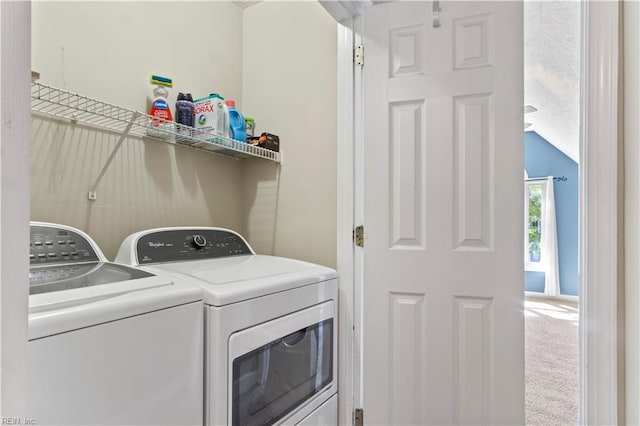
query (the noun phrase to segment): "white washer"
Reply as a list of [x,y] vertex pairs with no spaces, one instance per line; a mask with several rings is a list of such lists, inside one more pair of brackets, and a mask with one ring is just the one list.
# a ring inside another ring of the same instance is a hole
[[31,222],[28,368],[28,417],[38,424],[75,425],[202,425],[203,409],[203,315],[202,293],[196,288],[133,268],[108,262],[93,240],[82,231],[63,225],[38,222]]
[[205,425],[270,425],[274,424],[337,425],[337,275],[335,270],[310,263],[279,257],[257,255],[239,234],[227,229],[192,227],[153,229],[130,235],[121,246],[115,261],[137,266],[144,270],[195,285],[203,290],[205,303]]

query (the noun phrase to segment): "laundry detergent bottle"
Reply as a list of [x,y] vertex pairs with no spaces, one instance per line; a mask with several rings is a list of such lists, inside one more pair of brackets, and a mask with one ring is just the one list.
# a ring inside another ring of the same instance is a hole
[[229,126],[231,134],[232,139],[243,142],[246,142],[245,120],[242,114],[235,107],[235,102],[232,100],[227,100],[226,104],[228,108],[229,122]]
[[148,135],[160,138],[166,139],[170,138],[174,127],[172,122],[173,118],[171,112],[167,99],[168,95],[167,87],[173,87],[172,79],[153,75],[151,77],[151,83],[156,85],[153,90],[153,99],[149,115],[153,117],[150,127],[147,132]]
[[181,136],[191,136],[191,130],[194,124],[194,104],[192,96],[190,93],[185,94],[179,92],[175,109],[175,120],[179,125],[177,128],[177,133]]

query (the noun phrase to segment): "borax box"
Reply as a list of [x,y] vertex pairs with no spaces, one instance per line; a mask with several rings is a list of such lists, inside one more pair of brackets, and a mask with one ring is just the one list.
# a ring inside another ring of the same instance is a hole
[[219,94],[212,94],[207,97],[200,99],[194,100],[194,128],[197,130],[203,130],[212,135],[223,135],[224,117],[224,100]]

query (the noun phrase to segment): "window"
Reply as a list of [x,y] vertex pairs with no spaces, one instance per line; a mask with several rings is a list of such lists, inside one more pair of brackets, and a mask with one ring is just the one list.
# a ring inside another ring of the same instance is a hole
[[546,248],[546,229],[548,220],[546,212],[547,180],[530,180],[525,182],[525,271],[545,271],[548,255]]
[[273,425],[295,409],[323,390],[333,379],[333,319],[331,318],[292,333],[238,357],[233,360],[232,409],[232,422],[233,426],[246,425]]

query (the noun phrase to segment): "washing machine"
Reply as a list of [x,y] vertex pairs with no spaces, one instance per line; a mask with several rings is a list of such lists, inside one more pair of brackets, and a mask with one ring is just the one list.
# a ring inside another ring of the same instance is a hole
[[196,286],[204,292],[205,362],[205,424],[242,426],[286,424],[297,425],[337,425],[337,275],[334,269],[292,259],[256,254],[242,236],[232,230],[217,228],[191,227],[153,229],[129,235],[121,246],[115,261],[135,266],[152,273]]
[[28,357],[28,418],[41,425],[201,425],[203,420],[203,312],[202,292],[192,286],[128,266],[110,263],[92,239],[80,230],[57,224],[32,222],[30,247]]

